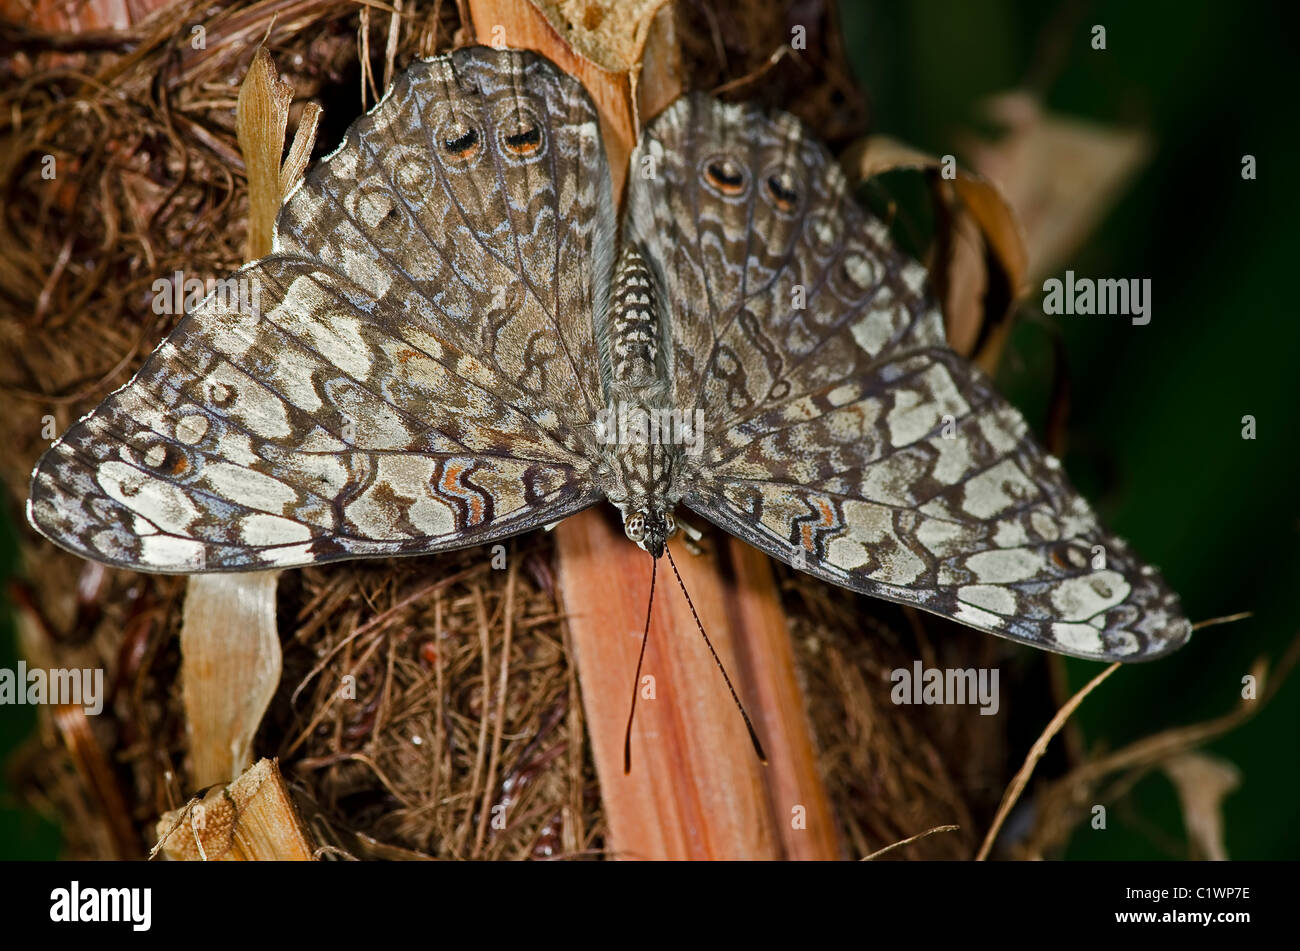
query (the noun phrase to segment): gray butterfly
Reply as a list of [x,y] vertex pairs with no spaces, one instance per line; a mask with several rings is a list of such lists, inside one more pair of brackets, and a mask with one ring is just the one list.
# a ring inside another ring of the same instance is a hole
[[657,558],[677,528],[673,511],[680,505],[810,575],[1039,647],[1088,658],[1142,660],[1178,648],[1191,633],[1174,593],[1118,539],[1105,533],[1052,457],[1033,444],[1022,416],[949,349],[921,267],[894,249],[882,223],[861,211],[833,159],[791,116],[694,95],[680,99],[648,126],[633,157],[620,237],[595,108],[580,85],[535,54],[474,48],[414,64],[287,200],[278,218],[274,253],[234,274],[253,293],[209,296],[155,351],[134,379],[70,429],[41,459],[33,476],[28,519],[47,537],[81,556],[151,572],[252,571],[363,557],[427,553],[481,544],[554,522],[607,498],[622,511],[627,535]]

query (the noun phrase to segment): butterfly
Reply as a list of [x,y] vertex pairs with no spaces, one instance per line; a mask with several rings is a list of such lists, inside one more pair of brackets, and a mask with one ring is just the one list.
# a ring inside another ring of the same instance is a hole
[[252,293],[210,296],[181,321],[130,381],[67,431],[40,459],[33,476],[27,515],[36,529],[65,549],[108,564],[150,572],[257,571],[367,557],[425,554],[491,542],[558,521],[607,499],[622,512],[626,536],[658,559],[685,509],[815,577],[1037,647],[1090,659],[1143,660],[1177,649],[1191,634],[1175,593],[1120,540],[1104,531],[1054,459],[1033,441],[1024,418],[948,346],[923,266],[896,250],[883,223],[860,208],[832,156],[790,115],[688,94],[647,125],[631,158],[622,222],[618,221],[596,110],[582,86],[536,53],[468,47],[412,65],[284,201],[270,254],[232,276]]

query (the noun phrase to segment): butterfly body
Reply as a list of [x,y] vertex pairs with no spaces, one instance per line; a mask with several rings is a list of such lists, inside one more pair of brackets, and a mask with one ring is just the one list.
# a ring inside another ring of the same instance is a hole
[[922,267],[895,249],[883,224],[860,209],[834,159],[791,115],[689,95],[648,124],[631,159],[624,211],[616,214],[596,110],[580,84],[534,53],[470,48],[413,64],[287,199],[277,221],[273,255],[240,269],[259,307],[210,297],[184,318],[135,376],[53,445],[35,469],[28,509],[30,523],[65,549],[114,565],[155,572],[252,571],[356,558],[420,554],[494,542],[610,500],[623,514],[626,534],[657,557],[676,528],[674,511],[685,508],[777,558],[831,583],[919,608],[1037,647],[1095,659],[1145,660],[1178,647],[1191,633],[1176,596],[1120,539],[1106,532],[1013,407],[949,347]]
[[668,324],[652,270],[637,248],[625,244],[615,265],[608,342],[610,368],[605,388],[608,403],[597,427],[606,460],[599,481],[606,498],[622,511],[627,537],[658,558],[668,538],[676,531],[672,510],[681,497],[682,451],[680,416],[673,411],[666,363]]

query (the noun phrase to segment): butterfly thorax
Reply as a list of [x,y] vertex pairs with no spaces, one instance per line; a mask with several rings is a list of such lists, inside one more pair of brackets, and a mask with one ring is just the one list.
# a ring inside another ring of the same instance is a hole
[[683,418],[671,405],[667,363],[666,323],[653,275],[638,248],[625,245],[617,261],[612,282],[608,321],[609,376],[606,391],[607,403],[597,427],[602,447],[606,497],[624,513],[627,536],[658,558],[664,542],[676,530],[671,511],[682,493],[674,484],[682,451]]

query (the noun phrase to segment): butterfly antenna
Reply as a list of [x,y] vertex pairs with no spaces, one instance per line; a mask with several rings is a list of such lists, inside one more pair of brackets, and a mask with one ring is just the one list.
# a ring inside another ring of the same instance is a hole
[[724,680],[733,700],[743,719],[756,753],[762,763],[767,764],[767,758],[752,722],[741,701],[714,647],[709,639],[669,550],[665,546],[664,550],[674,574],[690,609],[700,634],[708,648]]
[[633,720],[640,687],[640,677],[648,638],[657,569],[657,559],[652,559],[652,572],[645,627],[636,669],[633,693],[625,737],[624,764],[624,775],[630,774],[631,762],[631,755],[630,748]]

